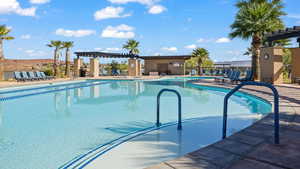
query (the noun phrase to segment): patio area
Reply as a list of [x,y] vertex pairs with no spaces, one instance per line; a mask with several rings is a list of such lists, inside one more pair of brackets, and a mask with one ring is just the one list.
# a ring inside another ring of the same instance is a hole
[[[264,118],[253,125],[223,140],[216,143],[187,154],[185,156],[172,160],[147,168],[148,169],[203,169],[207,168],[212,169],[227,168],[238,169],[242,168],[245,169],[260,168],[285,169],[300,168],[300,102],[299,86],[291,85],[276,85],[280,95],[280,144],[276,146],[273,142],[273,114],[271,113]],[[273,96],[269,89],[255,86],[256,87],[246,87],[241,90],[243,91],[252,94],[267,100],[273,103]],[[200,80],[194,83],[196,84],[226,88],[233,88],[233,85],[225,83],[216,83],[212,80]],[[230,117],[230,110],[228,114]]]

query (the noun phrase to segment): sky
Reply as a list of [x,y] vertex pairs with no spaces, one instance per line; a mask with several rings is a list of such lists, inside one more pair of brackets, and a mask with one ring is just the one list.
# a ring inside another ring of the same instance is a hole
[[[74,41],[75,45],[72,51],[93,51],[116,52],[127,52],[122,49],[122,45],[129,39],[134,39],[140,42],[140,55],[179,55],[190,54],[195,47],[201,47],[206,48],[209,52],[212,60],[217,61],[248,60],[250,57],[242,55],[251,42],[239,39],[229,39],[230,26],[233,22],[237,10],[234,5],[237,0],[0,0],[0,24],[4,24],[12,29],[11,35],[15,37],[15,40],[5,42],[4,47],[5,57],[9,59],[41,59],[53,57],[53,50],[46,46],[51,40]],[[300,19],[299,0],[284,0],[286,16],[282,17],[287,27],[300,25]],[[112,60],[103,59],[99,62],[107,62]]]

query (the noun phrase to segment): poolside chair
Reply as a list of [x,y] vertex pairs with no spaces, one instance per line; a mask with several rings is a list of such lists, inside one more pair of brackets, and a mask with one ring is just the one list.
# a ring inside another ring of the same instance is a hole
[[35,75],[34,72],[27,72],[29,78],[31,78],[33,80],[40,80],[40,78]]
[[243,78],[238,79],[239,82],[247,81],[251,81],[253,78],[253,71],[251,70],[247,70],[246,73],[245,77]]
[[235,71],[235,73],[230,79],[229,77],[230,82],[235,83],[237,83],[240,78],[240,76],[241,72],[239,71]]
[[28,76],[27,72],[23,71],[21,73],[22,77],[26,80],[28,80],[32,81],[33,79]]
[[41,76],[45,79],[50,80],[54,79],[54,76],[47,76],[44,72],[40,72]]
[[20,72],[14,72],[14,76],[17,81],[24,81],[26,80],[22,77]]
[[36,70],[35,74],[37,78],[38,76],[39,80],[46,80],[46,78],[44,78],[41,74],[41,72],[37,71]]
[[229,70],[228,69],[227,73],[224,74],[223,77],[215,77],[214,80],[217,81],[222,81],[223,82],[227,79],[233,78],[231,77],[234,75],[235,71]]

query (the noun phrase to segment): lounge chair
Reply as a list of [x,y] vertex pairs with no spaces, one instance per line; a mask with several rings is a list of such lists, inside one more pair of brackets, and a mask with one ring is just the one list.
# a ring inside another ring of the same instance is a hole
[[247,70],[246,73],[245,77],[243,78],[238,79],[239,82],[246,81],[251,81],[253,78],[253,71],[251,70]]
[[38,71],[36,72],[35,73],[37,78],[38,76],[39,80],[48,80],[41,75],[41,72]]
[[54,76],[47,76],[44,72],[40,72],[42,77],[48,80],[51,80],[55,78]]
[[215,77],[214,80],[216,81],[220,81],[221,80],[223,82],[227,79],[233,78],[231,77],[234,75],[235,71],[229,70],[222,76],[224,77]]
[[27,81],[22,77],[20,72],[14,72],[14,76],[17,81]]
[[22,71],[21,73],[22,77],[26,80],[30,80],[31,81],[35,79],[30,78],[27,73],[28,72]]
[[33,80],[40,80],[40,78],[35,75],[34,72],[27,72],[30,79],[31,78]]
[[237,81],[241,78],[240,77],[241,72],[239,71],[235,71],[235,73],[232,77],[232,78],[229,79],[232,83],[239,82]]

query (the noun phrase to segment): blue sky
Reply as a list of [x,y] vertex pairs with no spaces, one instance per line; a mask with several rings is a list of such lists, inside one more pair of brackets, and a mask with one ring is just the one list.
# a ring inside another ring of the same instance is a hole
[[[235,0],[85,0],[1,0],[0,7],[0,24],[5,24],[13,29],[12,34],[16,39],[5,43],[5,54],[6,58],[24,59],[41,58],[52,58],[52,50],[45,46],[51,40],[75,41],[75,46],[73,51],[95,51],[122,52],[121,48],[128,38],[133,38],[140,41],[141,55],[171,55],[190,54],[194,47],[203,47],[208,49],[210,53],[210,57],[215,61],[234,60],[245,60],[249,57],[241,55],[249,45],[250,42],[237,39],[231,40],[227,38],[230,31],[230,24],[233,22],[236,11],[234,6]],[[300,21],[299,0],[285,0],[285,11],[289,14],[283,18],[287,26],[300,25]]]

